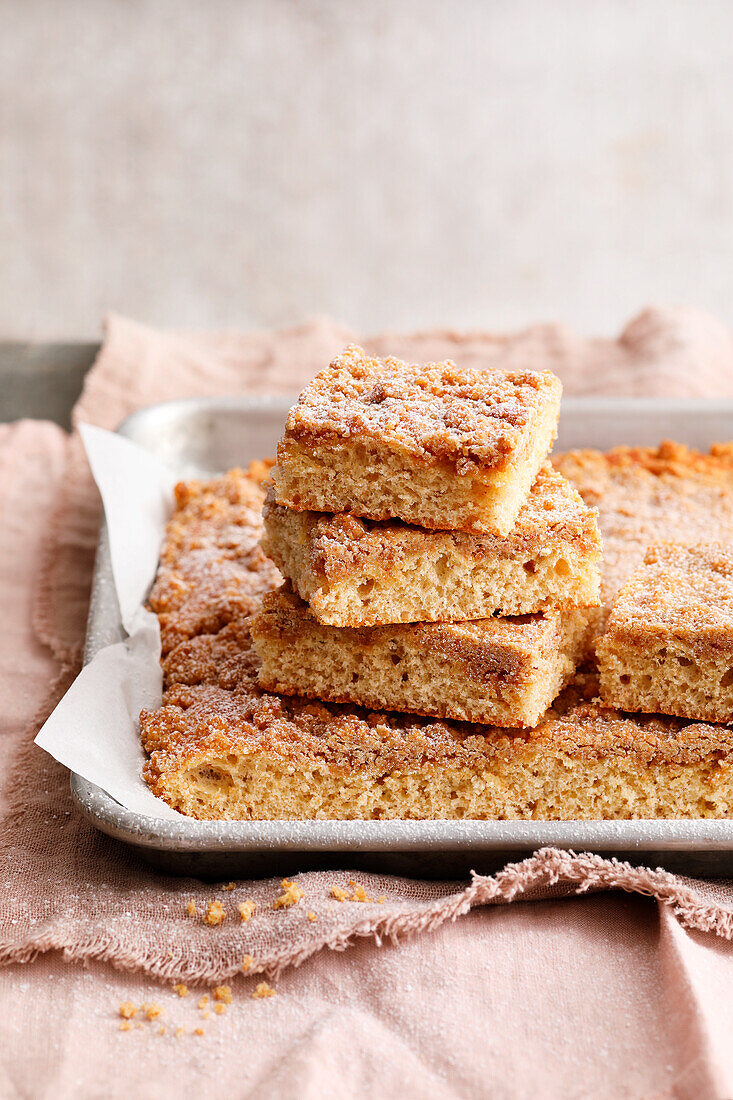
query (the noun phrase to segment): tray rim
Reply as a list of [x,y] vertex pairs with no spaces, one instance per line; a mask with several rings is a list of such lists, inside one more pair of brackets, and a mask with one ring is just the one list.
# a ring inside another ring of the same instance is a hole
[[[70,778],[72,798],[81,813],[102,833],[144,849],[180,853],[270,852],[380,852],[477,851],[534,850],[545,847],[585,850],[637,852],[733,852],[733,819],[660,819],[544,821],[416,820],[215,821],[157,818],[128,810],[95,784],[72,771]],[[184,412],[249,412],[290,408],[293,394],[251,396],[242,395],[183,398],[149,405],[130,414],[116,431],[133,440],[146,420],[162,415],[174,420]],[[611,413],[711,413],[733,416],[733,399],[569,396],[562,401],[566,411],[602,410]],[[102,635],[97,625],[100,586],[109,585],[106,527],[102,520],[96,556],[86,639]],[[122,637],[120,622],[105,626]],[[100,645],[85,650],[85,664]]]

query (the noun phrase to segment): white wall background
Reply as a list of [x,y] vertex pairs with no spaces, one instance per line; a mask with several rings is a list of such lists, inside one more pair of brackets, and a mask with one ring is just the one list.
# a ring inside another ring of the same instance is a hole
[[86,337],[98,334],[100,317],[110,307],[168,327],[288,324],[314,312],[328,312],[362,330],[442,324],[507,328],[557,316],[583,331],[613,332],[643,304],[689,301],[733,321],[733,2],[726,0],[126,0],[0,0],[0,337]]

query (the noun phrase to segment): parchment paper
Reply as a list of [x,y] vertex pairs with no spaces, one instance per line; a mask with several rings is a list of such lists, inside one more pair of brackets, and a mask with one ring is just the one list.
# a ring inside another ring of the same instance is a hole
[[100,787],[128,809],[159,818],[183,817],[150,792],[141,775],[145,757],[139,739],[138,715],[142,709],[161,705],[160,633],[157,617],[143,606],[156,571],[165,525],[172,509],[175,474],[157,458],[120,435],[85,424],[80,430],[95,481],[101,494],[108,530],[113,577],[127,639],[102,649],[82,671],[39,732],[35,742],[62,764]]

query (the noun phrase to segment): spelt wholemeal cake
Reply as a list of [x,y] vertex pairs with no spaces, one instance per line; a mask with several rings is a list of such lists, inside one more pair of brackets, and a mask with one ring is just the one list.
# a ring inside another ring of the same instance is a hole
[[428,528],[464,530],[508,535],[556,435],[561,390],[560,381],[549,372],[460,370],[451,362],[415,366],[393,359],[374,359],[352,344],[306,387],[289,413],[272,475],[276,502],[296,510],[352,514],[375,520],[396,518]]
[[276,504],[271,489],[264,506],[265,536],[263,547],[321,623],[338,627],[426,621],[447,622],[490,617],[533,614],[552,607],[592,606],[599,603],[601,543],[595,511],[587,506],[573,487],[547,463],[543,465],[508,537],[424,529],[398,521],[375,522],[350,516],[297,511]]
[[658,712],[707,721],[727,723],[733,720],[733,551],[725,544],[698,544],[689,546],[667,543],[649,547],[643,563],[621,589],[615,601],[604,634],[597,647],[601,694],[605,702],[627,711]]
[[[194,625],[184,600],[180,609],[167,611],[171,636],[181,637],[164,658],[164,705],[141,715],[142,742],[148,754],[145,777],[154,793],[182,812],[203,819],[338,818],[525,818],[567,820],[586,818],[726,817],[733,813],[733,732],[723,726],[629,715],[588,703],[598,694],[595,677],[582,674],[553,704],[539,727],[530,733],[384,713],[275,695],[259,687],[247,616],[228,606],[228,617],[199,615]],[[653,449],[577,453],[557,459],[558,467],[575,479],[588,502],[599,506],[601,531],[612,550],[603,584],[608,600],[642,558],[648,544],[670,536],[668,532],[700,530],[713,513],[726,532],[733,532],[733,465],[730,446],[719,446],[706,456],[669,444]],[[183,488],[161,557],[161,571],[182,542],[198,539],[187,529],[198,522],[195,509],[182,513],[189,492]],[[281,581],[263,556],[248,559],[252,593],[273,590]],[[239,471],[227,476],[243,483],[236,490],[249,499],[264,499],[257,485]],[[252,539],[261,538],[261,518],[252,510]],[[226,579],[209,576],[215,605],[223,603],[215,588]],[[210,483],[211,496],[222,492],[222,484]],[[178,629],[177,614],[184,616],[185,629]]]
[[514,618],[492,618],[467,622],[406,624],[359,628],[335,628],[318,623],[307,604],[286,586],[265,596],[261,609],[251,620],[252,639],[260,662],[259,684],[270,691],[336,702],[349,702],[372,709],[393,710],[480,723],[492,722],[510,727],[533,727],[569,680],[588,649],[592,612],[582,608]]

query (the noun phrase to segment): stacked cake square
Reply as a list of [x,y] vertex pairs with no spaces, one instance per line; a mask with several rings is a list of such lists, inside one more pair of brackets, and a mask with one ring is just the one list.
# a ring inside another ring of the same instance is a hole
[[392,359],[374,359],[352,345],[308,385],[289,414],[264,508],[265,549],[287,580],[282,587],[266,596],[251,624],[261,687],[282,694],[507,727],[534,727],[586,655],[600,600],[601,543],[595,512],[547,461],[557,430],[562,385],[551,372],[459,370],[452,362],[415,366]]

